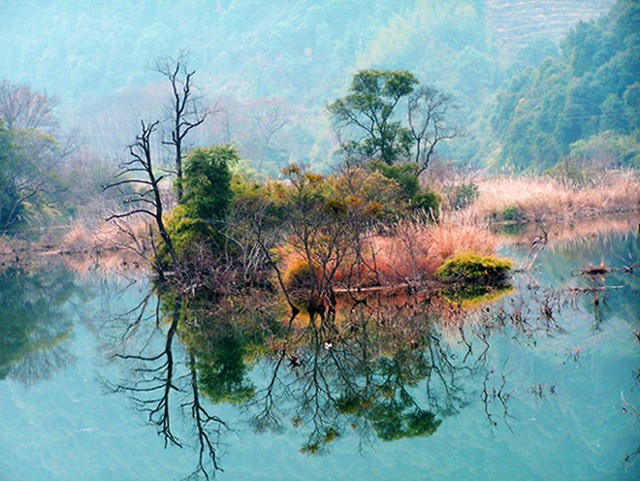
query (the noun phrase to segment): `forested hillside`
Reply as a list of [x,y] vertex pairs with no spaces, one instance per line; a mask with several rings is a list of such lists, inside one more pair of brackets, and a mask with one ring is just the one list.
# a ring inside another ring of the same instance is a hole
[[118,1],[80,0],[26,1],[0,3],[0,41],[5,47],[0,62],[0,78],[23,83],[57,98],[63,123],[79,126],[88,144],[108,157],[115,157],[135,132],[140,117],[154,115],[164,102],[163,78],[152,69],[155,59],[188,51],[190,67],[197,71],[197,85],[208,103],[215,105],[217,114],[200,130],[201,143],[234,141],[261,172],[275,174],[292,159],[322,167],[336,145],[326,117],[325,105],[346,91],[352,74],[363,68],[402,69],[412,71],[421,82],[437,87],[450,96],[458,108],[449,113],[467,134],[441,147],[443,156],[483,164],[488,154],[487,112],[497,90],[507,82],[512,73],[558,52],[554,41],[574,23],[605,11],[611,0],[520,2],[490,0],[384,0],[372,1],[250,0]]
[[491,120],[494,137],[499,139],[500,151],[496,160],[498,165],[517,170],[543,170],[552,167],[567,155],[582,168],[586,162],[600,162],[605,167],[637,165],[640,152],[638,140],[640,111],[640,83],[637,76],[640,71],[640,37],[637,32],[640,21],[640,3],[633,1],[619,1],[607,16],[587,23],[582,22],[572,29],[562,43],[561,54],[558,58],[547,57],[537,68],[529,69],[514,77],[509,87],[499,95],[497,108]]
[[578,22],[594,18],[606,12],[612,4],[612,0],[589,1],[575,0],[487,0],[488,21],[500,45],[509,53],[515,53],[532,41],[540,37],[555,41],[559,41],[565,36],[567,31]]

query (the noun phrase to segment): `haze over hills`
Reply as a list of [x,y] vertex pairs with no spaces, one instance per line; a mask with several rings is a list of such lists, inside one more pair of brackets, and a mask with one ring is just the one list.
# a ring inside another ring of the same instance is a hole
[[[0,63],[0,77],[26,84],[60,98],[59,114],[76,120],[96,149],[108,150],[108,144],[122,144],[132,137],[139,116],[156,115],[163,98],[163,78],[149,68],[157,57],[187,50],[203,94],[231,113],[224,132],[213,122],[202,132],[201,142],[236,141],[245,155],[266,172],[275,173],[289,161],[324,162],[333,145],[325,113],[325,105],[344,93],[354,72],[363,68],[406,69],[451,95],[459,106],[456,119],[470,133],[463,142],[452,142],[444,154],[466,160],[477,158],[483,143],[480,132],[487,105],[510,77],[517,52],[543,36],[555,42],[574,24],[606,11],[612,0],[513,1],[505,0],[377,0],[326,1],[294,0],[141,1],[121,0],[113,2],[72,0],[46,1],[27,0],[20,2],[3,1],[0,7],[0,41],[5,47]],[[275,104],[287,123],[267,144],[259,139],[256,109],[272,109]],[[531,65],[535,65],[554,48],[533,48]]]

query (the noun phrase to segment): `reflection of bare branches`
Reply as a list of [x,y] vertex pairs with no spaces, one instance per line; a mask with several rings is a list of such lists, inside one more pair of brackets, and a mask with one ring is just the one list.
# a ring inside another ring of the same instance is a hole
[[498,425],[497,421],[494,420],[494,414],[491,412],[490,405],[493,401],[497,400],[501,405],[503,413],[502,417],[505,424],[510,431],[513,432],[508,422],[508,418],[516,419],[508,413],[508,404],[511,398],[511,393],[505,391],[506,381],[506,376],[503,371],[500,375],[500,382],[499,386],[490,383],[490,380],[495,370],[491,370],[486,373],[483,383],[483,387],[480,396],[484,406],[484,410],[489,424],[492,428]]
[[[176,411],[173,407],[174,395],[188,398],[179,406],[183,409],[187,409],[193,422],[197,445],[198,459],[195,470],[190,477],[202,476],[209,481],[216,470],[221,470],[216,455],[216,447],[219,443],[220,429],[227,426],[219,417],[210,414],[204,404],[199,390],[197,364],[194,354],[189,351],[188,372],[183,375],[178,374],[180,363],[173,354],[183,307],[183,299],[181,295],[172,299],[171,321],[164,335],[163,348],[158,352],[150,353],[152,342],[161,331],[160,299],[149,292],[136,306],[117,318],[121,323],[122,331],[118,337],[118,345],[115,357],[130,363],[136,379],[132,382],[106,383],[112,391],[127,393],[139,411],[145,414],[148,423],[156,427],[158,434],[163,437],[166,448],[169,444],[182,447],[184,443],[175,431],[172,421]],[[145,328],[150,331],[145,337],[141,336]],[[154,303],[156,309],[150,309]]]
[[430,359],[431,371],[436,374],[439,381],[439,387],[445,394],[440,401],[440,396],[434,395],[432,377],[431,372],[426,379],[426,391],[430,406],[443,415],[451,415],[457,413],[457,408],[465,404],[462,394],[462,388],[457,382],[456,378],[460,373],[457,371],[464,370],[470,372],[470,369],[465,367],[454,367],[449,358],[448,353],[438,338],[432,334],[428,343],[427,348]]
[[[640,411],[634,406],[627,401],[624,396],[624,392],[621,391],[621,399],[623,403],[622,411],[627,414],[634,416],[639,423],[640,421]],[[636,456],[640,455],[640,444],[633,452],[625,456],[625,461],[629,462]]]
[[[192,401],[183,405],[185,407],[190,405],[192,417],[195,423],[196,433],[199,447],[197,467],[194,474],[200,473],[204,476],[206,480],[210,479],[209,472],[206,465],[207,459],[211,464],[214,470],[222,470],[217,463],[216,452],[215,448],[220,440],[211,438],[214,433],[217,439],[220,433],[220,427],[226,427],[225,422],[216,416],[210,415],[201,403],[198,385],[198,379],[194,354],[190,352],[189,364],[191,379],[191,385]],[[214,423],[215,430],[212,434],[208,429],[210,423]]]
[[[171,324],[167,333],[164,350],[155,355],[131,354],[116,354],[116,357],[125,360],[137,361],[142,364],[134,370],[141,377],[131,385],[118,384],[113,387],[116,392],[128,392],[140,411],[146,414],[149,424],[155,425],[158,431],[164,438],[166,447],[168,443],[182,446],[173,433],[171,427],[171,418],[170,403],[172,391],[180,391],[174,382],[174,371],[173,342],[177,328],[180,314],[181,300],[177,298]],[[143,313],[146,306],[146,302],[144,300],[139,306]],[[141,313],[137,319],[141,319]]]

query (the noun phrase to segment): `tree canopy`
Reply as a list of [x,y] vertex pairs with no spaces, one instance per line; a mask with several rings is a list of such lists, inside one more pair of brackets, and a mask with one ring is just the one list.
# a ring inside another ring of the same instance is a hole
[[456,136],[457,130],[447,124],[446,113],[451,104],[451,99],[434,87],[419,86],[419,81],[411,72],[404,70],[384,70],[370,69],[357,72],[354,76],[347,95],[329,104],[327,108],[338,128],[349,128],[353,136],[343,142],[342,149],[348,154],[362,155],[374,159],[378,159],[390,165],[400,160],[407,160],[414,150],[418,174],[426,168],[438,142]]

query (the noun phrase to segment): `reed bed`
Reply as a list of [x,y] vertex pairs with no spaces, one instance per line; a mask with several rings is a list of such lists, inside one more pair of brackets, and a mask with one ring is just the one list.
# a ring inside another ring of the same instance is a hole
[[500,220],[513,220],[504,218],[506,212],[522,216],[528,220],[568,219],[573,217],[590,216],[604,213],[625,212],[640,208],[640,182],[635,172],[605,172],[600,178],[582,186],[572,185],[568,182],[549,177],[526,177],[504,176],[488,178],[478,181],[479,196],[471,207],[478,215]]

